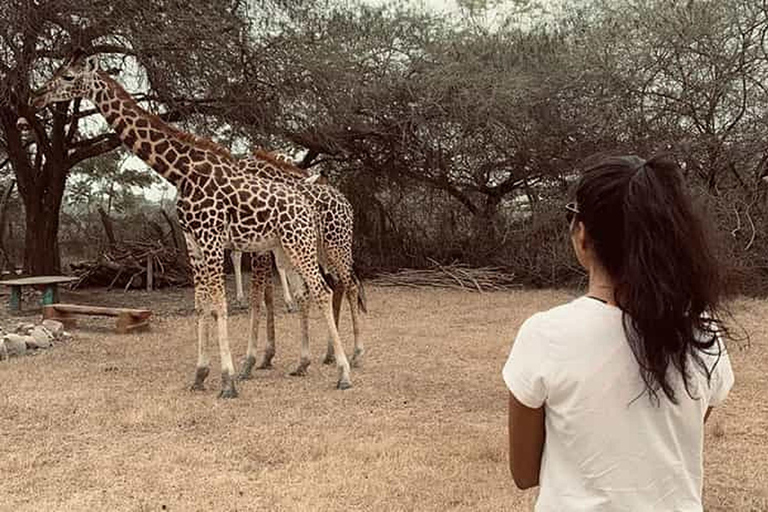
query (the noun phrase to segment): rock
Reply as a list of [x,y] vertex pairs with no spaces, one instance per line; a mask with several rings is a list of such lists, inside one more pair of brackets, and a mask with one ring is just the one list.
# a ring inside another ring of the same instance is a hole
[[0,338],[0,361],[6,360],[10,357],[9,356],[5,343],[5,339],[4,338]]
[[61,335],[60,340],[66,342],[71,341],[73,338],[72,334],[66,331],[63,331]]
[[27,340],[27,344],[28,348],[41,349],[50,348],[51,345],[54,338],[52,334],[45,327],[37,326],[32,329],[32,331],[29,337],[33,340]]
[[27,351],[27,338],[34,340],[33,338],[27,336],[16,334],[7,334],[4,338],[4,343],[8,356],[16,356],[25,355]]
[[47,319],[42,322],[42,327],[46,328],[53,336],[56,340],[60,339],[64,330],[64,326],[62,322],[55,320],[51,319]]
[[14,332],[17,334],[24,335],[29,335],[34,327],[35,327],[35,325],[30,323],[18,323]]

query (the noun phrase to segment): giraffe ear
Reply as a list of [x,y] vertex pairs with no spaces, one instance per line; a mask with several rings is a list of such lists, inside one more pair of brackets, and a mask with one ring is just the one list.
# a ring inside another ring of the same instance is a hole
[[85,58],[86,55],[84,49],[80,47],[77,48],[76,47],[67,61],[67,64],[71,64],[76,62],[81,59]]

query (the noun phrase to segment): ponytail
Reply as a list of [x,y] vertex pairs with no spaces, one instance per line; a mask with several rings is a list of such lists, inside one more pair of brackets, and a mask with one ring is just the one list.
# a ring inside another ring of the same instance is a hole
[[607,157],[585,170],[577,188],[579,214],[598,259],[615,282],[615,302],[623,311],[624,329],[649,396],[658,403],[659,389],[675,404],[678,400],[668,372],[670,364],[680,373],[687,393],[692,396],[689,371],[692,363],[700,367],[709,379],[712,371],[703,364],[702,351],[721,350],[716,338],[721,327],[717,317],[721,286],[718,266],[709,240],[686,192],[680,171],[674,161],[661,157],[646,161],[633,157]]

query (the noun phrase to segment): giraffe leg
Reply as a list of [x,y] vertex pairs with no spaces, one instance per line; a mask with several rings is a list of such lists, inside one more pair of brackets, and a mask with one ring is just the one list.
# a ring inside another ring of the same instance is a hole
[[207,306],[196,307],[198,343],[198,355],[195,376],[195,380],[191,387],[192,391],[200,391],[205,390],[204,382],[210,371],[210,361],[207,344],[210,333],[209,325],[210,316],[209,312],[210,308]]
[[[361,336],[362,326],[362,320],[358,310],[358,287],[353,277],[352,262],[350,253],[339,248],[335,247],[329,247],[327,251],[330,264],[337,272],[341,284],[339,294],[343,293],[346,295],[349,307],[353,330],[354,344],[354,351],[351,360],[352,367],[358,367],[362,366],[363,358],[365,351]],[[341,301],[341,295],[337,300]],[[338,298],[334,295],[334,300]]]
[[309,348],[309,305],[306,295],[299,299],[299,303],[301,324],[301,346],[299,363],[296,369],[289,374],[292,376],[305,376],[307,373],[307,369],[310,365],[311,359]]
[[232,250],[230,255],[235,275],[236,293],[236,299],[239,304],[243,304],[245,300],[244,293],[242,275],[242,252],[236,250]]
[[348,389],[352,386],[349,374],[350,366],[345,354],[344,350],[336,325],[333,315],[331,300],[331,293],[319,272],[316,266],[308,274],[305,279],[309,288],[313,291],[313,295],[325,318],[332,341],[339,378],[337,384],[337,389]]
[[293,313],[297,311],[297,306],[296,302],[292,296],[285,269],[287,262],[287,257],[283,250],[278,249],[273,251],[275,261],[282,287],[284,299],[288,312]]
[[333,339],[335,358],[338,370],[339,376],[337,384],[337,389],[347,389],[352,387],[351,381],[349,376],[350,366],[345,354],[333,317],[330,293],[326,292],[325,297],[321,297],[317,299],[318,304],[323,310],[327,325]]
[[205,290],[210,294],[210,301],[213,317],[216,321],[217,327],[221,369],[221,389],[218,398],[234,398],[238,395],[235,385],[235,372],[229,343],[228,330],[228,314],[225,289],[223,261],[224,261],[223,247],[219,241],[210,240],[201,244],[201,251],[203,255],[204,268],[201,273],[201,281]]
[[194,382],[190,389],[194,391],[200,391],[205,390],[204,382],[210,371],[210,361],[207,344],[210,333],[209,324],[211,316],[210,298],[204,288],[200,249],[193,235],[184,233],[189,251],[191,265],[193,270],[194,286],[194,297],[197,329],[198,347],[197,362]]
[[[274,287],[270,274],[268,275],[264,291],[264,296],[267,320],[266,322],[267,332],[267,343],[262,360],[257,368],[260,369],[268,369],[272,368],[272,359],[276,353],[275,344]],[[271,265],[269,269],[271,271]]]
[[350,311],[353,329],[354,345],[354,350],[351,361],[351,366],[357,368],[362,366],[363,358],[365,351],[361,337],[361,317],[358,310],[358,288],[354,281],[350,278],[344,287]]
[[[310,293],[322,312],[333,341],[335,357],[339,377],[337,383],[337,389],[347,389],[352,387],[350,376],[350,366],[345,354],[333,316],[331,300],[331,292],[320,272],[318,263],[317,238],[317,233],[314,226],[308,226],[302,233],[300,230],[301,226],[294,224],[294,235],[299,240],[298,244],[283,245],[283,249],[293,267],[298,271]],[[314,243],[306,243],[309,239]]]
[[271,259],[268,254],[265,255],[256,255],[252,256],[252,266],[250,300],[250,322],[246,357],[242,364],[241,370],[238,376],[238,380],[246,380],[252,378],[252,370],[256,363],[256,356],[262,292],[265,288],[271,271]]
[[284,296],[284,299],[288,312],[292,313],[296,312],[298,308],[296,301],[292,296],[286,273],[286,271],[282,268],[278,267],[278,272]]
[[[337,330],[339,329],[340,313],[341,306],[343,295],[343,285],[337,281],[336,286],[333,290],[332,295],[332,303],[334,319]],[[333,345],[333,338],[329,335],[327,343],[327,349],[326,354],[322,362],[327,365],[334,363],[335,359]]]

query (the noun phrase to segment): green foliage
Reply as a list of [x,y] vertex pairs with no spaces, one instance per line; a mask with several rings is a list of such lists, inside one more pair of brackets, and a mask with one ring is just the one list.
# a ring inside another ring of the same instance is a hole
[[74,211],[91,211],[99,204],[108,214],[114,211],[122,214],[131,212],[146,202],[142,190],[160,182],[160,178],[149,169],[132,167],[129,158],[120,152],[111,152],[85,161],[71,170],[68,184],[67,205]]

